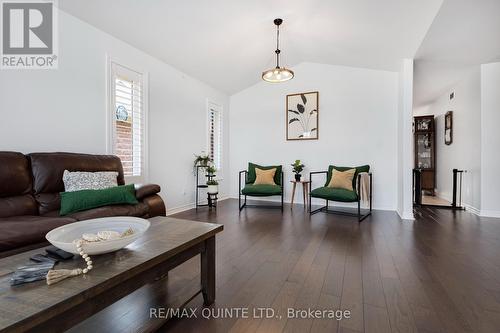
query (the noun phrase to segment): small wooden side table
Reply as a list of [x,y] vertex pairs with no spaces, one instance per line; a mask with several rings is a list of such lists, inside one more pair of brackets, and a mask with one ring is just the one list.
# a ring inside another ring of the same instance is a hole
[[307,197],[309,193],[309,185],[311,182],[312,181],[304,180],[299,181],[293,180],[289,181],[293,184],[292,195],[291,201],[291,205],[293,206],[295,194],[296,187],[297,183],[302,184],[303,190],[303,197],[304,207],[307,207],[308,202]]

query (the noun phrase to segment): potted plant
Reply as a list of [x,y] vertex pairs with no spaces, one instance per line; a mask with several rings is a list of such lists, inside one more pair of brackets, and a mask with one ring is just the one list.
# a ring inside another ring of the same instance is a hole
[[216,171],[217,171],[215,167],[211,165],[207,167],[206,170],[208,176],[215,176]]
[[295,174],[295,179],[296,181],[300,181],[301,179],[301,173],[306,165],[302,164],[300,160],[294,160],[296,161],[292,164],[291,164],[293,171]]
[[209,194],[213,194],[218,193],[218,181],[214,180],[208,180],[206,184],[207,184],[207,191]]
[[195,158],[193,166],[194,171],[196,174],[196,167],[199,166],[205,167],[209,166],[210,162],[212,162],[211,158],[206,154],[203,152],[199,155],[194,154]]

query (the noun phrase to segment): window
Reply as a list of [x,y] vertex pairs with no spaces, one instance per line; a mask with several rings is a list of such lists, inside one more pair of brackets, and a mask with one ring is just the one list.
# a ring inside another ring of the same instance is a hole
[[147,94],[144,75],[138,72],[113,62],[110,62],[110,120],[111,126],[110,130],[111,134],[110,143],[111,153],[118,156],[122,162],[125,177],[132,181],[142,182],[145,181],[146,175],[146,98]]
[[222,107],[212,102],[208,102],[208,155],[212,159],[216,169],[221,170],[222,166]]

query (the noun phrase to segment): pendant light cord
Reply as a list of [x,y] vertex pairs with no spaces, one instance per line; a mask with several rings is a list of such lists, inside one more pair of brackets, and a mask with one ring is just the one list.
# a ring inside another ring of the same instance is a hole
[[279,25],[277,25],[277,48],[275,52],[276,54],[277,60],[277,64],[276,68],[279,68],[279,56],[280,52],[279,45]]

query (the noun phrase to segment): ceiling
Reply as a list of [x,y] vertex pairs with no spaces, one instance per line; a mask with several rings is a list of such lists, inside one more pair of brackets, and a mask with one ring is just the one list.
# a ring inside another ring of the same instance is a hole
[[414,106],[418,107],[430,104],[450,89],[458,81],[481,64],[500,60],[500,0],[445,0],[439,11],[415,57],[414,92]]
[[166,0],[59,0],[59,7],[69,13],[204,82],[229,94],[242,90],[260,81],[261,71],[274,67],[275,29],[272,19],[279,17],[284,19],[281,34],[282,64],[289,67],[305,61],[395,71],[399,70],[401,58],[413,58],[440,7],[442,0],[266,0],[245,1],[241,0],[182,1]]

